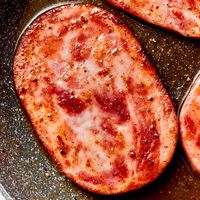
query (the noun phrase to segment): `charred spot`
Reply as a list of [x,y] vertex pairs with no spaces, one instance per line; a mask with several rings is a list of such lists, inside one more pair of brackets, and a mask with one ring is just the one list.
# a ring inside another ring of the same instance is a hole
[[88,21],[88,19],[83,16],[81,16],[81,21],[87,23]]
[[42,123],[44,120],[44,118],[40,118],[39,121]]
[[65,143],[60,135],[58,135],[57,138],[60,151],[60,154],[63,156],[65,156],[67,153],[69,149],[69,148]]
[[[101,132],[99,130],[92,128],[89,130],[95,135],[99,134]],[[99,144],[99,141],[95,141],[98,142]]]
[[87,159],[86,164],[87,167],[91,167],[91,160],[89,159]]
[[60,155],[66,155],[67,151],[66,153],[66,149],[61,149],[60,153],[62,154]]
[[75,95],[75,91],[71,91],[70,93],[71,95]]
[[36,83],[38,82],[38,79],[36,78],[35,77],[32,81]]
[[98,75],[101,76],[106,76],[110,73],[110,69],[106,68],[108,69],[104,69],[98,72]]
[[23,87],[22,87],[20,91],[20,94],[25,94],[27,90]]
[[64,145],[64,142],[61,136],[59,135],[58,134],[57,138],[60,144],[63,145]]
[[153,97],[148,97],[148,101],[152,102],[154,99]]

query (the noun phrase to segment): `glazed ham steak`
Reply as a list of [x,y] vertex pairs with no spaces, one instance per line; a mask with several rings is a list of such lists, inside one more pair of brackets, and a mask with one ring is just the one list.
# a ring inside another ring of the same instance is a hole
[[182,35],[190,37],[200,38],[200,0],[107,0],[112,4],[150,23],[177,32]]
[[200,72],[183,104],[180,114],[180,120],[181,138],[182,144],[191,165],[196,172],[200,173]]
[[96,193],[107,194],[115,194],[137,189],[153,181],[166,167],[173,155],[177,140],[177,118],[172,104],[169,97],[161,84],[155,71],[142,52],[140,45],[128,29],[122,25],[116,17],[106,11],[91,5],[82,5],[67,5],[55,8],[40,16],[29,28],[23,36],[18,47],[14,62],[14,80],[18,94],[35,128],[39,137],[48,151],[58,164],[62,172],[69,178],[84,188]]

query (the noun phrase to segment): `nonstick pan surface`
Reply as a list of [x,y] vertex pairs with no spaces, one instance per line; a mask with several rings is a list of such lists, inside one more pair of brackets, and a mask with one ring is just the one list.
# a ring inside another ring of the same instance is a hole
[[[172,199],[181,200],[196,200],[200,199],[200,177],[192,171],[186,160],[180,144],[178,146],[174,158],[163,174],[155,181],[151,184],[137,191],[130,192],[122,195],[108,196],[97,195],[84,190],[74,184],[62,175],[53,161],[48,155],[41,143],[37,138],[35,131],[20,103],[14,88],[12,69],[12,63],[17,39],[21,32],[35,15],[44,9],[63,1],[45,0],[0,0],[0,182],[8,193],[13,199],[26,200],[112,200],[168,200]],[[200,39],[193,39],[185,38],[176,34],[146,23],[126,13],[115,8],[104,0],[83,0],[75,3],[90,3],[102,7],[118,16],[137,38],[141,44],[145,53],[157,71],[165,88],[168,92],[172,99],[177,111],[186,92],[190,86],[194,77],[200,69]],[[72,3],[72,1],[64,1],[67,3]]]

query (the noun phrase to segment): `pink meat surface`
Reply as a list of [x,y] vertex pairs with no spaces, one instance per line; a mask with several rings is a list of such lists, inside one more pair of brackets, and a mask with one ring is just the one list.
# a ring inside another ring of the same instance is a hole
[[60,167],[61,171],[72,180],[81,186],[93,192],[104,194],[115,194],[137,189],[151,182],[162,172],[172,158],[176,145],[178,128],[176,115],[170,99],[163,87],[154,69],[144,55],[138,42],[128,29],[121,24],[117,18],[108,12],[91,5],[76,5],[59,6],[42,15],[34,21],[22,37],[15,56],[14,65],[14,80],[19,97],[29,116],[41,141]]
[[190,37],[200,38],[200,0],[107,0],[112,4],[122,9],[127,11],[132,14],[148,22],[179,33],[179,34]]
[[191,165],[196,172],[200,173],[200,73],[199,75],[193,84],[193,85],[190,91],[183,104],[180,114],[180,120],[181,140],[182,144]]

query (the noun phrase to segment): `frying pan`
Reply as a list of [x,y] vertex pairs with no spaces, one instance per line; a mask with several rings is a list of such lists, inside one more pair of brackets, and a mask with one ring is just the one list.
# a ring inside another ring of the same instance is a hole
[[[84,190],[74,184],[62,175],[37,138],[34,129],[20,103],[14,88],[12,70],[12,64],[16,42],[19,35],[24,28],[33,17],[44,9],[62,1],[46,0],[14,0],[10,1],[2,0],[0,2],[0,181],[6,191],[13,199],[26,200],[112,200],[131,200],[135,199],[144,200],[164,200],[175,199],[179,200],[190,199],[200,199],[200,177],[191,170],[186,160],[180,144],[178,146],[174,158],[163,174],[155,181],[151,184],[137,191],[130,192],[122,195],[108,196],[97,195]],[[141,44],[145,53],[157,71],[164,86],[173,100],[174,105],[177,110],[186,92],[200,68],[200,40],[191,39],[182,37],[176,34],[146,23],[122,11],[115,8],[104,0],[82,0],[77,3],[90,3],[102,7],[118,16],[137,38]],[[64,1],[67,3],[72,3],[72,1]]]

